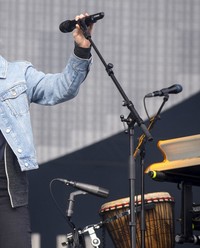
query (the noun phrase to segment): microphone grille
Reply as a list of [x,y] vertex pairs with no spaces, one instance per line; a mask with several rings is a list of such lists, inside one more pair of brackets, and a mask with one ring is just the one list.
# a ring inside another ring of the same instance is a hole
[[76,21],[74,21],[74,22],[69,20],[67,21],[62,22],[59,26],[60,31],[64,33],[71,32],[74,30],[76,23]]
[[177,88],[176,93],[178,93],[182,92],[183,88],[180,84],[176,84],[176,90]]

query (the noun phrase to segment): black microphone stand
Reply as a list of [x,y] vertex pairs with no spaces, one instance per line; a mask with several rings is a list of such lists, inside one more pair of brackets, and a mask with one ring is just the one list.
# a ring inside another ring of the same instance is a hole
[[131,246],[132,248],[136,248],[136,232],[135,211],[135,182],[136,178],[135,165],[135,159],[133,158],[134,146],[133,138],[134,134],[134,126],[136,122],[138,125],[142,130],[144,134],[148,141],[154,140],[153,139],[149,131],[142,120],[134,107],[133,103],[130,101],[117,80],[112,69],[113,68],[113,64],[109,63],[107,64],[94,43],[89,32],[88,33],[88,28],[86,24],[84,19],[80,19],[79,18],[78,23],[86,39],[90,41],[91,45],[94,49],[100,59],[105,67],[106,71],[113,81],[122,96],[124,100],[124,106],[126,106],[130,111],[129,119],[128,123],[129,127],[129,143],[130,147],[129,156],[129,183],[130,205],[130,224],[131,242]]
[[[141,248],[145,248],[145,200],[144,198],[145,192],[144,167],[145,150],[146,138],[144,134],[142,134],[139,139],[138,144],[133,155],[134,159],[136,160],[137,157],[140,153],[140,159],[141,177]],[[169,99],[169,95],[167,94],[165,95],[164,96],[163,101],[158,111],[155,116],[150,119],[150,124],[149,122],[148,130],[151,130],[156,122],[156,121],[160,119],[160,115],[161,111],[165,104],[168,100]]]

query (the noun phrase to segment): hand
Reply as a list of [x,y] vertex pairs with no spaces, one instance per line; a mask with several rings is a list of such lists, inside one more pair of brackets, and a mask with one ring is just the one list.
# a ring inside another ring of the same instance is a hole
[[[76,27],[73,32],[73,36],[74,40],[77,44],[80,47],[84,48],[88,48],[90,47],[90,43],[89,40],[87,40],[84,36],[82,31],[79,25],[77,24],[76,23]],[[80,19],[84,18],[89,15],[87,13],[85,14],[81,14],[76,16],[75,19],[76,21]],[[93,26],[93,24],[91,24],[88,28],[88,32],[91,34]]]

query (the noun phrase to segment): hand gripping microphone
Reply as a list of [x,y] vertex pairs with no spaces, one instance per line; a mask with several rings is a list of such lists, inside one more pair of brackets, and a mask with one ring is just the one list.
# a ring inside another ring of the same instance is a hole
[[181,92],[183,88],[182,87],[182,86],[178,84],[175,84],[167,88],[164,88],[158,91],[155,91],[152,93],[147,94],[145,97],[149,97],[164,96],[170,94],[177,94]]
[[[80,21],[72,20],[67,20],[63,22],[59,25],[59,27],[60,31],[64,33],[71,32],[76,28],[76,24],[80,23],[78,22]],[[97,22],[97,20],[102,19],[104,16],[104,12],[101,12],[99,13],[88,16],[82,19],[84,20],[86,25],[88,26],[93,23]]]

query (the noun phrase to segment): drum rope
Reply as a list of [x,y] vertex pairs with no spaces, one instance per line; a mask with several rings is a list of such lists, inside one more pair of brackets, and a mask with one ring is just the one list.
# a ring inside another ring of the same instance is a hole
[[[130,209],[127,210],[127,211],[119,213],[120,214],[115,215],[112,217],[108,218],[100,223],[102,224],[106,224],[118,219],[125,216],[130,215]],[[155,208],[155,204],[152,202],[145,205],[146,210],[152,209]],[[136,213],[139,212],[141,212],[141,207],[137,207],[136,209]]]
[[115,215],[112,217],[108,218],[100,223],[105,224],[106,224],[118,219],[122,217],[126,216],[130,214],[130,210],[123,212],[117,215]]

